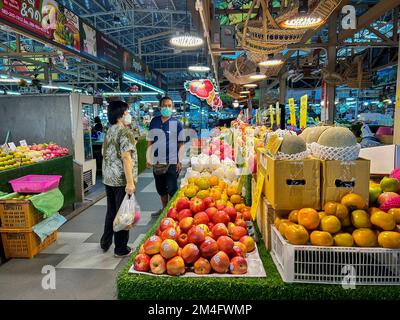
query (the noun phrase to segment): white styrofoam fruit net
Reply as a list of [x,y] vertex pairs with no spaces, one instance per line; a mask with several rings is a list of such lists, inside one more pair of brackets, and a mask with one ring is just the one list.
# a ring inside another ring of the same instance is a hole
[[361,145],[357,144],[353,146],[345,147],[330,147],[324,146],[315,142],[311,144],[311,149],[313,156],[319,159],[324,160],[332,160],[351,161],[356,160],[359,156]]
[[278,151],[276,155],[271,155],[272,158],[276,160],[303,160],[309,157],[311,154],[310,150],[307,150],[302,152],[294,154],[286,154]]

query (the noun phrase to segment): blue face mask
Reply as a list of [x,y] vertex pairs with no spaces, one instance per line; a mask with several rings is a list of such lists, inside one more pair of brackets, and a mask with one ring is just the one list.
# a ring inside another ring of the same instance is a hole
[[172,110],[170,108],[166,107],[162,107],[161,110],[161,115],[164,117],[170,117],[172,114]]

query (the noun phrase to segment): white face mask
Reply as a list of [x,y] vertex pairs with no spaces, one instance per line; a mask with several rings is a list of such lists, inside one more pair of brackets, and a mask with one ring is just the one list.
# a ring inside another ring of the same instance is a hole
[[129,114],[125,114],[123,117],[123,121],[125,125],[130,125],[132,122],[132,116]]

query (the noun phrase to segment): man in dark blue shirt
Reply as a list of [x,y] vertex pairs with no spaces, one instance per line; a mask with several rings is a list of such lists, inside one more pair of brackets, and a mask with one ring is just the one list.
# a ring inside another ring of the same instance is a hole
[[185,140],[182,132],[183,128],[181,122],[172,117],[173,109],[173,103],[172,99],[168,97],[164,97],[160,101],[161,116],[155,117],[151,120],[149,128],[147,154],[147,168],[153,167],[153,171],[157,192],[161,196],[162,210],[153,214],[158,216],[167,205],[169,200],[174,196],[178,188],[178,177],[182,169],[182,166],[179,152]]

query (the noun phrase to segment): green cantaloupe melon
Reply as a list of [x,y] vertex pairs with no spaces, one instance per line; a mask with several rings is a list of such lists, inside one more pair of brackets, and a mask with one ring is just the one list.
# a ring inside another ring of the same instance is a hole
[[299,137],[303,138],[304,141],[307,141],[307,138],[310,133],[315,128],[311,127],[306,127],[303,131],[299,136]]
[[319,126],[319,127],[312,128],[314,129],[308,134],[306,141],[306,143],[308,143],[310,144],[314,142],[317,142],[322,133],[326,131],[328,129],[332,127],[328,126]]
[[354,135],[348,128],[340,127],[333,127],[323,132],[318,140],[318,144],[329,147],[346,147],[355,146],[357,143],[356,137]]
[[284,153],[285,154],[295,154],[303,152],[307,150],[306,144],[304,140],[300,137],[299,136],[285,135],[283,139],[282,143],[280,147],[280,152]]

